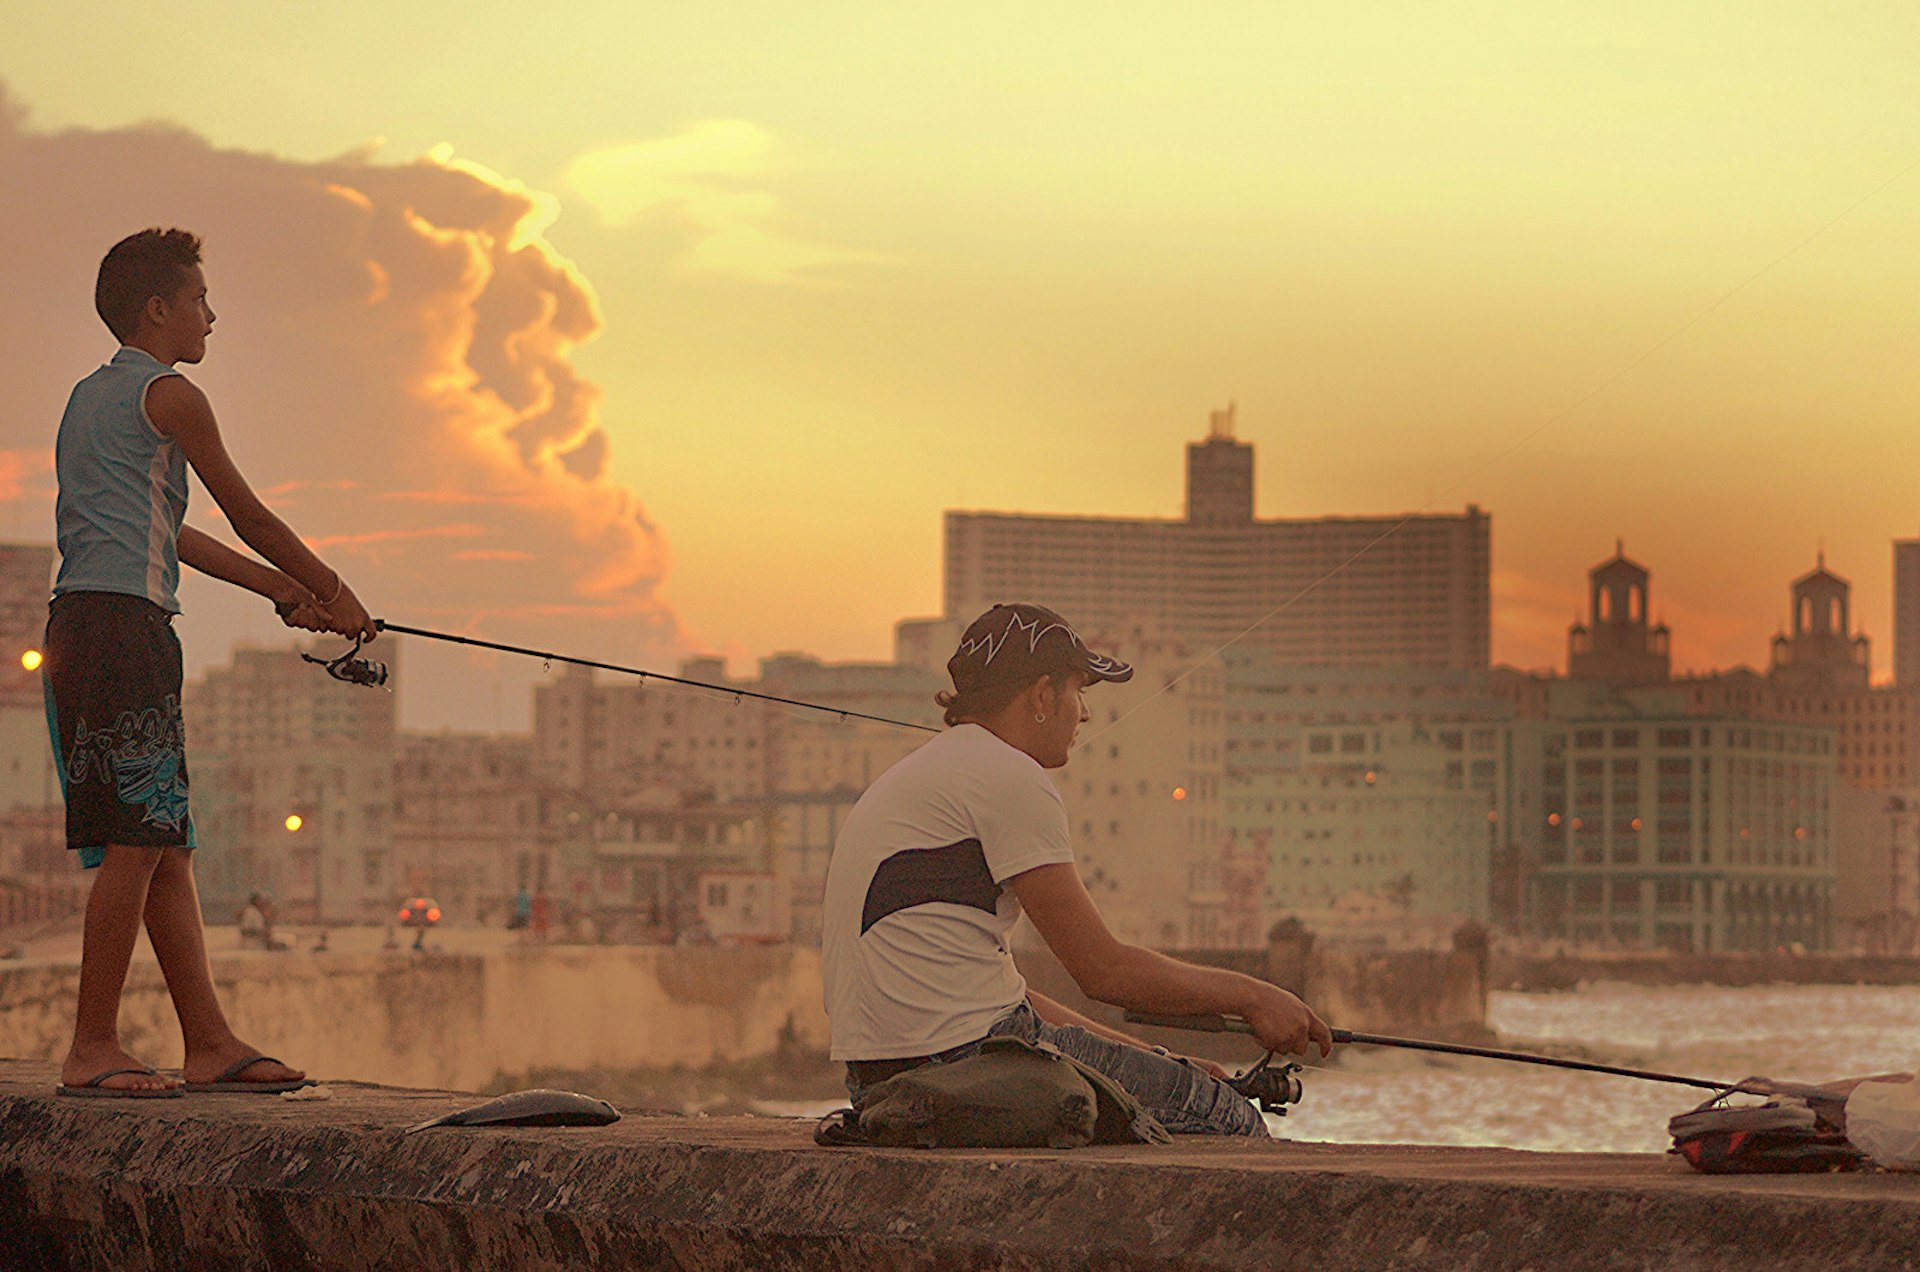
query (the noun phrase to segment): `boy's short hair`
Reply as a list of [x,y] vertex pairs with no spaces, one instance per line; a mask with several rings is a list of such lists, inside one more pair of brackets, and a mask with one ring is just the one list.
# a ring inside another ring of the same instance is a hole
[[157,295],[171,300],[186,280],[187,271],[200,262],[201,240],[183,229],[151,227],[115,243],[102,260],[96,282],[95,303],[98,314],[116,338],[124,342],[137,332],[139,315],[147,300]]

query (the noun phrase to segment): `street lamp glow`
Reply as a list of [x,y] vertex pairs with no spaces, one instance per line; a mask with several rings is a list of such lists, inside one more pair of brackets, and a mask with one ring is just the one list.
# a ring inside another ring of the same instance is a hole
[[284,826],[290,832],[298,832],[303,826],[303,818],[298,814],[289,814],[285,819]]
[[40,651],[36,649],[27,649],[21,656],[20,661],[23,668],[29,672],[38,670],[42,665],[43,657]]

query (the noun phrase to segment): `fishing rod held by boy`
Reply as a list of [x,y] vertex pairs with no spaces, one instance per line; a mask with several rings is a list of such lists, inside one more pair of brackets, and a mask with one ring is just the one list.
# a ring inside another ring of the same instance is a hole
[[[540,659],[546,663],[559,662],[592,669],[609,671],[727,695],[738,701],[749,699],[835,715],[843,722],[859,720],[933,734],[939,731],[928,725],[704,681],[669,675],[629,666],[579,658],[552,652],[482,640],[477,638],[402,625],[378,618],[369,620],[374,631],[396,633]],[[371,687],[386,685],[389,671],[383,662],[357,657],[362,641],[357,638],[352,649],[331,661],[303,654],[306,661],[322,666],[330,676],[341,681]]]
[[[1769,1095],[1796,1095],[1811,1099],[1832,1099],[1832,1093],[1814,1085],[1753,1078],[1731,1083],[1658,1072],[1485,1047],[1397,1037],[1333,1028],[1332,1037],[1335,1045],[1362,1044],[1452,1054],[1605,1074],[1694,1087],[1724,1093],[1740,1092]],[[1130,1023],[1201,1032],[1251,1033],[1246,1021],[1225,1015],[1159,1015],[1128,1011],[1124,1018]]]

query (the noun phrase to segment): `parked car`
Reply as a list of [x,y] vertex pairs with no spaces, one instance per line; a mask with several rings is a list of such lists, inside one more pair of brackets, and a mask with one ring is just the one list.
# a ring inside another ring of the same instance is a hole
[[405,901],[399,911],[399,921],[402,926],[416,928],[432,928],[441,921],[442,912],[436,900],[429,897],[412,897]]

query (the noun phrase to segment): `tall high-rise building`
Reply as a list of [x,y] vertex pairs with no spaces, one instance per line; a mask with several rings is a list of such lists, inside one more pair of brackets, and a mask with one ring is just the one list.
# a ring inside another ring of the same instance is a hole
[[[964,623],[996,602],[1031,601],[1054,607],[1086,632],[1124,633],[1136,630],[1205,645],[1241,636],[1288,665],[1486,668],[1490,656],[1490,516],[1472,504],[1459,515],[1262,519],[1255,516],[1252,446],[1232,437],[1232,408],[1214,414],[1208,438],[1187,447],[1186,516],[1180,520],[950,511],[945,516],[944,622]],[[912,645],[914,632],[903,629],[902,643]]]
[[1893,678],[1896,685],[1902,687],[1920,687],[1920,539],[1894,540],[1893,635]]

